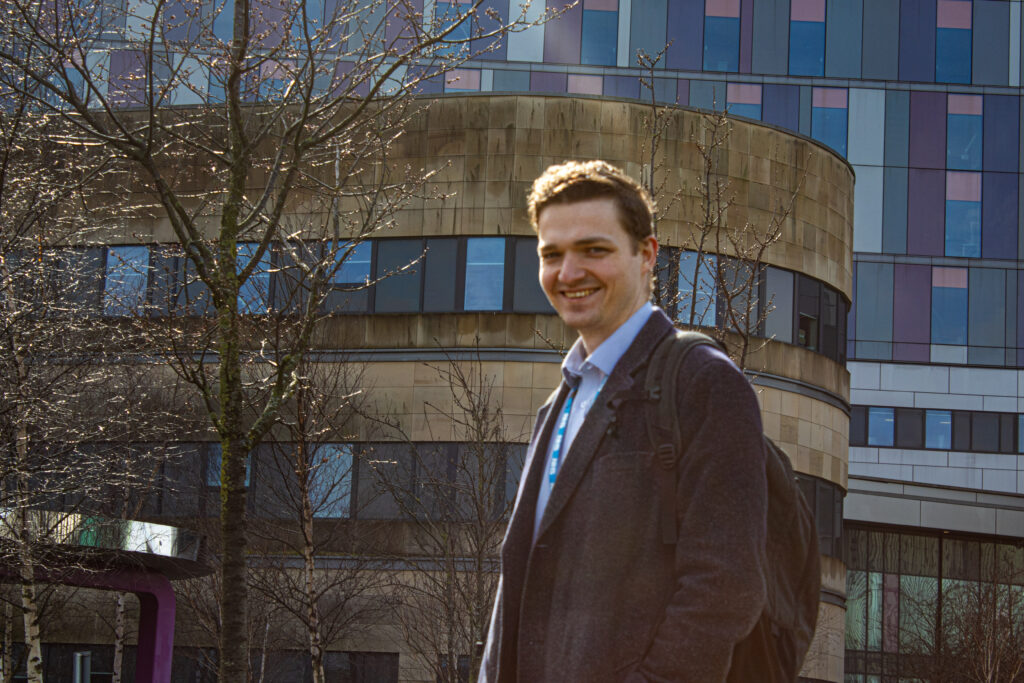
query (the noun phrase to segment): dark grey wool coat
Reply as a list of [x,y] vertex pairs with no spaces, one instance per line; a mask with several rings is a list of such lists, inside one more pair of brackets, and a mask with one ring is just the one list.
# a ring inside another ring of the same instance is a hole
[[680,368],[678,405],[685,449],[679,461],[676,491],[680,538],[675,546],[663,544],[659,527],[658,479],[667,475],[654,458],[645,425],[646,408],[641,401],[627,400],[614,412],[608,402],[620,392],[644,383],[646,359],[660,338],[673,329],[670,320],[657,308],[613,371],[574,439],[544,513],[535,545],[532,541],[535,505],[550,435],[568,390],[564,382],[551,401],[539,411],[515,505],[501,553],[501,577],[479,681],[488,683],[725,682],[734,645],[750,632],[761,613],[765,598],[766,485],[761,421],[756,398],[744,375],[720,352],[704,345],[693,350]]

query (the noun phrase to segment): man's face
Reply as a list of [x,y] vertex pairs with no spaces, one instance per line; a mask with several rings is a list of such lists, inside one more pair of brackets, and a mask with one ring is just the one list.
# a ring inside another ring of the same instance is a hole
[[540,260],[540,282],[549,300],[565,323],[580,333],[588,353],[594,350],[638,309],[649,297],[649,285],[658,246],[653,236],[637,242],[627,233],[621,222],[616,202],[613,198],[602,197],[566,204],[552,204],[544,208],[538,217],[538,249]]

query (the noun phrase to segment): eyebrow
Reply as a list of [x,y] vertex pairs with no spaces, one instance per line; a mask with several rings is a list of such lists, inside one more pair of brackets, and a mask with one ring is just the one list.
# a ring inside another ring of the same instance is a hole
[[[589,237],[573,241],[570,246],[575,247],[584,247],[599,244],[607,244],[613,242],[612,239],[605,237]],[[540,247],[540,253],[545,253],[554,250],[559,250],[558,246],[550,244]]]

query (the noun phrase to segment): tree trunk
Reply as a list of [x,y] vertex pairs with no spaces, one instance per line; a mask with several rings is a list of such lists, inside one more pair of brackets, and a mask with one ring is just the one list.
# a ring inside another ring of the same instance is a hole
[[126,596],[124,592],[116,592],[116,599],[115,617],[114,628],[114,650],[112,668],[111,683],[121,683],[122,679],[124,646],[126,633],[125,622],[125,602]]
[[10,602],[4,601],[4,615],[3,634],[0,655],[0,683],[13,683],[13,673],[12,669],[13,663],[12,651],[13,635],[13,608]]

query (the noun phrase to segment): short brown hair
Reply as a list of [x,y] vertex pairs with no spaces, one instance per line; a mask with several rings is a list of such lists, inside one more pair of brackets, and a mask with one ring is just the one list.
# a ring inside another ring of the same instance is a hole
[[551,166],[535,180],[528,196],[528,211],[532,227],[536,232],[540,213],[551,203],[567,204],[596,198],[609,197],[615,200],[619,209],[620,219],[624,229],[636,242],[640,242],[653,234],[654,205],[646,190],[620,169],[604,161],[596,160],[587,162],[571,161]]

